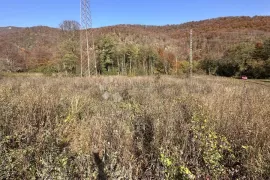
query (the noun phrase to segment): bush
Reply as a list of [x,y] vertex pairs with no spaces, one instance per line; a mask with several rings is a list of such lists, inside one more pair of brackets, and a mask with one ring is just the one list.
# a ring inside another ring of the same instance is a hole
[[[226,51],[223,56],[220,60],[218,60],[216,72],[217,75],[226,76],[228,77],[245,75],[249,77],[250,78],[269,78],[268,62],[267,60],[270,52],[268,52],[270,48],[269,44],[269,40],[266,40],[263,44],[259,43],[258,42],[255,46],[252,44],[241,44],[234,47]],[[210,68],[211,68],[212,64],[213,61],[205,60],[201,62],[201,68],[205,69]]]
[[199,61],[199,63],[198,68],[199,68],[205,71],[206,73],[206,74],[210,75],[211,73],[212,75],[216,73],[217,64],[215,60],[207,58],[208,59],[206,59]]
[[217,74],[221,76],[231,77],[233,76],[237,76],[239,72],[240,68],[238,64],[236,63],[229,63],[220,61],[217,66],[216,73]]
[[43,65],[41,66],[40,66],[34,69],[30,70],[30,72],[42,73],[46,75],[52,75],[53,73],[57,73],[58,71],[58,70],[55,65]]

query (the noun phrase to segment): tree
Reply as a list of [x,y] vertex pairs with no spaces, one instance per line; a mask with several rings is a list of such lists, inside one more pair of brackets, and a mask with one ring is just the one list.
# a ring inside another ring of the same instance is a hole
[[252,55],[253,59],[260,60],[267,59],[266,55],[264,51],[264,48],[263,43],[256,43],[255,48]]
[[159,54],[158,63],[155,65],[157,65],[157,69],[160,73],[169,74],[171,69],[172,69],[173,66],[175,66],[175,61],[176,57],[175,56],[172,52],[166,51],[166,48],[158,48],[158,56]]
[[199,67],[203,70],[209,75],[211,74],[215,74],[217,66],[217,64],[215,60],[211,58],[205,58],[205,59],[200,61],[199,63]]
[[267,60],[267,58],[269,59],[269,55],[268,55],[270,47],[270,43],[267,39],[264,43],[248,44],[247,43],[238,45],[232,48],[225,52],[223,57],[219,60],[218,60],[216,73],[219,75],[226,76],[238,76],[245,75],[251,78],[268,78],[269,76],[269,60]]
[[134,69],[135,71],[134,65],[136,68],[136,65],[138,65],[137,61],[138,59],[139,49],[137,45],[132,44],[128,44],[126,53],[126,57],[129,65],[128,70],[129,68],[129,73],[130,75],[134,74]]
[[141,46],[139,49],[138,56],[138,61],[141,66],[138,67],[139,74],[143,74],[144,75],[148,74],[148,65],[147,60],[151,50],[150,49],[149,47],[144,45],[145,46]]
[[252,44],[248,44],[244,43],[236,46],[226,51],[221,59],[217,61],[217,68],[216,72],[218,75],[227,76],[232,76],[247,75],[248,63],[253,57],[254,47]]
[[99,39],[99,40],[97,44],[98,58],[99,65],[98,70],[101,74],[112,70],[114,64],[116,64],[114,61],[116,56],[115,52],[116,48],[116,46],[112,37],[110,36],[106,36]]
[[269,58],[265,63],[265,76],[266,78],[270,78],[270,56]]
[[263,44],[263,48],[264,60],[268,60],[270,57],[270,39],[266,39],[268,40],[265,40]]
[[80,25],[77,21],[71,20],[66,20],[62,22],[59,26],[61,30],[61,35],[65,37],[63,38],[74,39],[78,39],[80,27]]
[[24,62],[23,63],[23,58],[20,53],[20,49],[14,44],[10,42],[2,42],[0,45],[0,52],[2,55],[5,62],[3,62],[3,65],[5,65],[5,69],[9,71],[17,71],[21,69],[22,69]]
[[157,70],[159,73],[168,74],[167,69],[167,63],[165,55],[165,49],[163,48],[158,48],[158,53],[159,57],[158,62],[156,65],[157,65]]
[[76,68],[80,58],[79,43],[79,31],[80,27],[79,22],[66,20],[67,21],[63,21],[60,25],[61,33],[61,43],[59,44],[58,51],[58,57],[59,61],[58,63],[60,66],[59,71],[64,71],[67,75],[68,73],[73,74],[77,73],[76,72]]
[[152,75],[156,70],[157,69],[158,55],[157,51],[151,48],[150,47],[148,54],[147,62],[148,66],[148,75]]

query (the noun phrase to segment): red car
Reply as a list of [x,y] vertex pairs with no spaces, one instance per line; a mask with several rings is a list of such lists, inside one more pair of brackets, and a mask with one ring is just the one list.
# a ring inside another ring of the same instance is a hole
[[241,79],[243,80],[247,80],[249,78],[246,76],[242,76]]

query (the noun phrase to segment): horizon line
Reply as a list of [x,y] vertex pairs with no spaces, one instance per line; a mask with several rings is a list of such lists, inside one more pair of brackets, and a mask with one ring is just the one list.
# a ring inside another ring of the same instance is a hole
[[[161,25],[141,24],[119,24],[107,25],[96,27],[89,27],[95,29],[110,27],[117,26],[142,26],[157,27],[174,26],[181,25],[194,22],[199,22],[203,21],[212,20],[224,18],[237,18],[244,17],[248,18],[261,17],[270,17],[270,15],[262,15],[246,16],[242,15],[244,16],[223,16],[211,18],[204,19],[200,20],[188,21],[182,23],[176,24],[165,24]],[[52,28],[59,29],[59,27],[55,27],[47,25],[40,25],[26,26],[22,26],[11,25],[7,26],[0,26],[0,28],[25,28],[42,27],[47,27]],[[62,22],[65,21],[64,19]],[[59,25],[61,23],[60,21]]]

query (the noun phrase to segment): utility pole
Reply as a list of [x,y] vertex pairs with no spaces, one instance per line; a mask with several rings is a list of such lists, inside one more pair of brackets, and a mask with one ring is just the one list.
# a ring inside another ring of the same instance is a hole
[[[80,36],[80,73],[82,78],[83,76],[83,46],[82,39],[83,41],[81,34]],[[83,30],[79,30],[81,31]],[[83,32],[79,32],[81,33]]]
[[178,71],[178,58],[176,54],[175,61],[176,73],[177,75]]
[[91,34],[92,36],[92,42],[93,54],[94,62],[95,74],[97,77],[98,73],[97,68],[97,63],[95,51],[95,45],[93,32],[93,30]]
[[193,31],[191,28],[190,33],[190,59],[189,57],[190,63],[190,77],[192,77],[193,69]]
[[88,31],[88,29],[85,30],[86,34],[86,42],[87,56],[87,67],[88,75],[90,78],[91,73],[90,68],[90,59],[89,46]]

